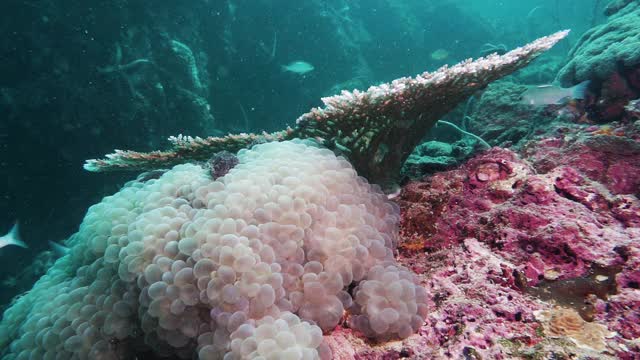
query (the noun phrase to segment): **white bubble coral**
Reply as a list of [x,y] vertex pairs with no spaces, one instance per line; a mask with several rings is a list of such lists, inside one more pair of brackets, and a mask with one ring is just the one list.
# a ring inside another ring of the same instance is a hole
[[406,337],[417,329],[425,315],[425,290],[416,284],[410,271],[396,266],[393,255],[399,211],[380,191],[358,175],[346,160],[303,141],[261,144],[238,154],[239,164],[215,181],[198,165],[180,165],[156,179],[128,183],[121,191],[89,209],[79,231],[68,242],[72,252],[57,262],[29,293],[18,300],[6,313],[0,327],[0,347],[8,347],[7,359],[39,358],[117,359],[142,351],[152,351],[162,356],[208,359],[236,359],[260,357],[267,359],[310,359],[330,356],[322,344],[322,331],[331,331],[348,311],[355,313],[353,324],[366,335],[377,338]]

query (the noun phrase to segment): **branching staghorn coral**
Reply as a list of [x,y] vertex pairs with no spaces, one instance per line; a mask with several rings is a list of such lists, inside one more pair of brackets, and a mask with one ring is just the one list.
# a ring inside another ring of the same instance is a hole
[[222,150],[234,152],[257,141],[278,141],[296,138],[311,138],[319,140],[330,149],[338,150],[349,159],[359,173],[370,181],[385,186],[393,184],[403,163],[428,130],[444,115],[467,97],[488,84],[525,66],[538,56],[549,49],[569,33],[565,30],[540,39],[502,55],[494,54],[474,61],[468,60],[451,67],[445,66],[432,73],[426,72],[413,78],[401,78],[389,83],[371,87],[366,91],[344,91],[339,95],[323,98],[324,107],[312,109],[298,118],[294,128],[271,134],[255,135],[251,134],[231,135],[220,138],[177,138],[170,150],[145,153],[126,151],[118,151],[101,160],[88,160],[84,168],[90,171],[141,170],[165,167],[184,162],[205,160],[213,154]]

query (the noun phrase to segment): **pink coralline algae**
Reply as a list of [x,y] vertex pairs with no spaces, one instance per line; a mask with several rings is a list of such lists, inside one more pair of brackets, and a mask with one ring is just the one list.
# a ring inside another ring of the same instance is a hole
[[629,132],[634,130],[628,125],[627,129],[622,127],[615,129],[608,127],[604,127],[583,138],[566,136],[561,139],[555,138],[546,139],[536,144],[532,144],[525,150],[525,154],[533,163],[539,172],[547,172],[561,165],[567,165],[578,171],[588,179],[599,183],[613,194],[638,194],[640,190],[640,140],[636,134]]
[[[549,358],[616,358],[631,359],[640,357],[640,312],[640,202],[637,197],[639,190],[640,150],[637,142],[629,137],[594,134],[576,126],[556,136],[531,141],[519,155],[507,149],[494,148],[472,159],[458,169],[440,173],[405,186],[398,200],[402,210],[400,255],[399,261],[417,273],[430,298],[430,312],[420,333],[400,342],[377,344],[364,343],[349,330],[336,331],[327,339],[337,358],[380,359],[410,358],[463,359]],[[551,331],[569,325],[561,323],[578,312],[585,323],[575,323],[587,329],[597,329],[592,333]],[[547,323],[541,314],[553,314]],[[585,338],[593,338],[592,345],[585,344]]]
[[[559,273],[559,278],[572,278],[586,275],[593,265],[608,267],[620,265],[623,261],[614,248],[628,244],[640,237],[640,204],[635,196],[624,193],[628,186],[618,186],[620,182],[598,183],[575,168],[594,170],[591,158],[597,158],[596,151],[587,154],[584,148],[577,146],[582,152],[576,157],[558,155],[554,157],[559,164],[543,172],[535,166],[519,159],[516,154],[504,149],[494,149],[470,161],[460,169],[453,171],[453,177],[462,182],[457,191],[449,189],[446,210],[441,212],[442,216],[435,219],[434,232],[424,245],[428,248],[436,249],[458,245],[461,239],[472,237],[491,246],[493,251],[513,263],[523,265],[519,268],[527,278],[528,285],[535,285],[545,277],[545,272]],[[640,152],[633,166],[632,159],[628,159],[628,174],[634,174],[640,166]],[[589,161],[589,166],[567,166],[561,162],[578,162],[580,157]],[[428,182],[440,181],[439,177],[450,178],[449,172],[433,176]],[[604,186],[623,194],[615,195]],[[615,159],[614,154],[600,154]],[[600,174],[606,174],[608,169],[601,169]],[[413,204],[408,204],[408,209],[411,213]]]
[[626,246],[619,249],[620,254],[626,261],[620,273],[616,275],[615,279],[618,290],[619,289],[618,293],[612,296],[609,301],[599,300],[595,305],[598,310],[599,317],[607,322],[610,326],[610,330],[616,331],[623,337],[629,339],[636,339],[640,338],[640,311],[640,247],[637,243],[638,239],[637,237],[635,246]]

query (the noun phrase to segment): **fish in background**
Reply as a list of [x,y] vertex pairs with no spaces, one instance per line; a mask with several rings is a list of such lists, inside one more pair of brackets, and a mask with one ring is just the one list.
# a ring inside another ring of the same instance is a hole
[[523,104],[535,106],[541,106],[554,104],[557,105],[562,105],[566,104],[572,100],[580,100],[585,99],[590,81],[585,81],[577,85],[569,88],[563,88],[559,86],[550,84],[549,85],[529,86],[522,96],[520,103]]
[[283,66],[282,65],[282,70],[285,71],[295,73],[301,75],[303,75],[314,70],[315,68],[313,65],[307,62],[303,61],[295,61]]
[[432,52],[431,55],[430,54],[432,60],[441,61],[446,60],[449,56],[449,52],[445,49],[440,48]]
[[4,248],[6,246],[13,245],[18,246],[24,248],[28,248],[27,244],[20,239],[18,223],[16,222],[9,232],[0,238],[0,248]]

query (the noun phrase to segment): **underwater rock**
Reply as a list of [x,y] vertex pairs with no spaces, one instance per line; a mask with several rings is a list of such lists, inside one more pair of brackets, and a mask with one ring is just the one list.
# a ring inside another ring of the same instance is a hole
[[604,325],[592,322],[588,322],[583,319],[578,312],[572,309],[557,307],[550,311],[540,311],[536,312],[536,319],[543,323],[545,332],[554,337],[561,337],[565,336],[569,338],[579,346],[601,351],[605,349],[606,345],[605,338],[613,336]]
[[619,259],[611,250],[619,244],[623,244],[640,235],[640,202],[632,196],[612,194],[571,167],[561,164],[543,173],[508,150],[495,148],[474,158],[458,169],[435,175],[427,179],[422,184],[406,186],[400,198],[403,213],[401,230],[404,237],[423,240],[423,248],[432,251],[459,245],[462,238],[471,237],[490,244],[512,262],[520,263],[530,285],[536,285],[546,271],[551,269],[559,273],[559,278],[576,277],[586,274],[592,265],[613,266]]
[[[401,207],[401,236],[399,261],[410,265],[428,289],[433,305],[420,339],[409,338],[404,344],[407,351],[430,358],[465,358],[464,354],[476,354],[483,358],[565,355],[598,358],[632,358],[640,355],[640,349],[634,340],[640,333],[640,320],[633,310],[640,306],[640,246],[636,243],[640,235],[640,202],[637,197],[640,160],[637,133],[627,126],[625,136],[594,134],[584,125],[564,128],[553,137],[548,134],[523,146],[522,157],[509,150],[494,148],[473,158],[457,169],[433,175],[420,182],[413,182],[404,187],[398,201]],[[594,330],[591,338],[599,341],[587,348],[572,340],[570,334],[556,334],[543,328],[534,315],[535,311],[551,311],[559,303],[581,313],[582,326]]]
[[533,311],[550,308],[545,304],[537,301],[518,290],[517,281],[512,274],[514,270],[513,266],[494,254],[488,246],[470,238],[463,241],[461,246],[425,255],[419,251],[403,257],[399,260],[417,272],[430,296],[430,310],[425,324],[417,335],[413,335],[402,342],[393,342],[375,345],[361,342],[348,330],[337,331],[326,338],[327,345],[333,349],[334,359],[381,359],[392,358],[463,359],[474,353],[484,359],[498,358],[503,354],[509,354],[510,342],[528,345],[542,340],[536,330],[540,325],[534,321]]
[[[594,181],[604,186],[613,195],[638,195],[640,191],[640,134],[630,125],[617,127],[609,126],[595,127],[597,131],[589,127],[581,134],[565,134],[556,138],[549,138],[536,142],[532,142],[525,147],[524,152],[539,173],[548,173],[560,166],[570,166],[578,177],[586,177],[586,181]],[[593,203],[603,196],[594,197],[588,196],[591,208],[597,207]],[[576,178],[570,182],[577,184],[585,184]]]
[[[417,272],[430,296],[430,310],[425,324],[418,333],[400,342],[372,343],[361,340],[351,329],[339,328],[325,338],[325,342],[332,350],[335,360],[359,359],[390,359],[405,358],[450,359],[552,358],[611,359],[640,354],[640,349],[633,346],[633,342],[615,336],[605,326],[612,326],[606,319],[584,319],[572,309],[566,310],[578,326],[590,331],[584,334],[573,332],[574,328],[565,333],[557,333],[547,330],[548,322],[538,314],[553,314],[557,308],[551,301],[542,301],[525,290],[518,265],[508,261],[490,245],[468,237],[458,246],[424,255],[421,251],[399,257],[399,261]],[[598,346],[584,346],[570,337],[575,335],[578,340],[596,340]],[[619,312],[611,316],[623,324]],[[555,324],[555,329],[565,326],[566,321]]]
[[608,323],[609,329],[617,332],[626,339],[636,339],[640,337],[640,313],[636,310],[640,308],[640,245],[636,242],[615,249],[625,261],[621,271],[615,276],[615,280],[618,292],[610,297],[609,301],[605,301],[599,298],[595,304],[597,311],[597,318]]

